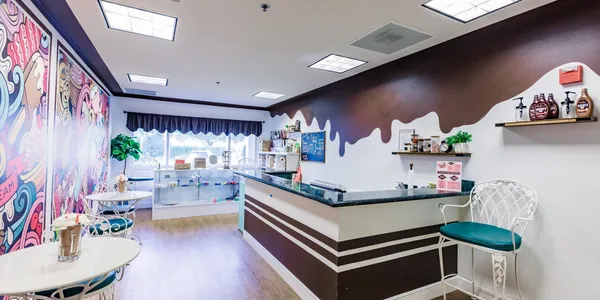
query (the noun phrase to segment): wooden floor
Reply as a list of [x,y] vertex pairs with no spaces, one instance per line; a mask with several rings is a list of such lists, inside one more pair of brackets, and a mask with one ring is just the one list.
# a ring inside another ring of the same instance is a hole
[[[114,300],[204,299],[221,300],[283,300],[300,299],[295,293],[267,263],[243,240],[242,235],[237,229],[237,215],[225,215],[158,221],[151,221],[151,210],[140,210],[137,214],[135,232],[143,241],[141,254],[126,270],[124,279],[116,284]],[[467,298],[452,294],[447,300],[462,300]]]

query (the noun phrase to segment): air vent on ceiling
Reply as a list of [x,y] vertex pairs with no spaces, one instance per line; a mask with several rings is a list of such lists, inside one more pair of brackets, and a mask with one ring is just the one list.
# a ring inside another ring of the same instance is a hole
[[145,90],[132,88],[125,88],[126,93],[135,94],[147,96],[156,96],[156,91]]
[[363,37],[358,39],[351,43],[350,45],[384,54],[390,54],[424,41],[432,37],[433,36],[400,25],[392,22],[391,22],[375,30]]

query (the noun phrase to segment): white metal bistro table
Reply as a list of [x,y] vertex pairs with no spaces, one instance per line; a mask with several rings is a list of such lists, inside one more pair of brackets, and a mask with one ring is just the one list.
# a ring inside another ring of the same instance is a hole
[[22,297],[32,293],[63,288],[106,275],[111,272],[123,268],[139,255],[141,246],[133,240],[111,237],[87,237],[82,239],[81,257],[73,262],[57,262],[59,242],[48,243],[13,252],[0,256],[0,295]]
[[[141,244],[141,239],[132,233],[135,225],[135,213],[133,210],[134,206],[143,199],[152,197],[153,193],[145,191],[127,191],[123,193],[113,192],[98,193],[86,196],[86,199],[97,202],[102,206],[112,210],[115,215],[125,217],[131,213],[133,216],[134,225],[129,229],[132,236],[137,238],[139,243]],[[124,207],[120,203],[128,201]]]

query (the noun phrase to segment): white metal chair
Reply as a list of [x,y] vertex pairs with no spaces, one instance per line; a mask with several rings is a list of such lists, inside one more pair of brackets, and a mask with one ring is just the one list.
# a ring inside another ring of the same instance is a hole
[[[107,206],[106,204],[100,203],[98,208],[101,215],[119,215],[123,217],[132,219],[135,223],[136,215],[136,209],[134,205],[123,204]],[[118,182],[115,180],[108,180],[103,182],[98,185],[97,192],[117,192],[118,188]],[[128,188],[126,185],[126,191]]]
[[[109,206],[105,204],[99,203],[97,207],[91,207],[86,199],[84,202],[84,207],[87,214],[95,216],[100,219],[104,220],[103,223],[97,223],[89,229],[91,235],[100,236],[107,235],[114,236],[118,236],[135,239],[141,244],[141,241],[139,237],[133,233],[133,227],[135,223],[135,207],[128,205],[113,205]],[[100,192],[112,192],[117,190],[117,181],[106,181],[99,184],[97,190]],[[105,224],[110,225],[110,230],[103,229]]]
[[[464,205],[439,204],[446,225],[440,228],[439,253],[444,300],[446,300],[446,284],[451,286],[469,295],[474,299],[486,300],[475,294],[475,287],[474,278],[470,280],[457,274],[444,275],[444,265],[442,248],[445,241],[453,241],[472,248],[472,275],[474,275],[474,266],[473,251],[477,249],[492,254],[494,295],[494,299],[509,299],[505,293],[506,288],[507,260],[507,255],[514,255],[515,276],[519,295],[519,299],[523,299],[518,277],[518,254],[522,248],[522,242],[524,234],[530,222],[534,220],[534,216],[538,203],[537,193],[530,187],[513,181],[503,180],[496,180],[477,184],[471,192],[469,202]],[[465,222],[447,223],[444,211],[447,207],[462,208],[470,206],[471,222]],[[469,291],[450,281],[454,278],[459,278],[471,283],[472,291]]]

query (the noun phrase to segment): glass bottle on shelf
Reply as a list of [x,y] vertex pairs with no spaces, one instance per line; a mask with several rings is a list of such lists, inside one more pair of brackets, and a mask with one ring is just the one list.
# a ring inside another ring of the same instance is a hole
[[565,101],[561,102],[561,112],[560,117],[563,118],[577,118],[575,106],[575,101],[571,100],[569,96],[571,94],[577,95],[575,94],[577,93],[570,91],[566,91],[566,96]]
[[549,93],[548,96],[548,102],[547,100],[549,107],[549,114],[548,118],[550,119],[554,119],[558,118],[559,114],[559,107],[557,103],[554,98],[553,93]]

